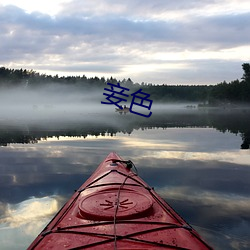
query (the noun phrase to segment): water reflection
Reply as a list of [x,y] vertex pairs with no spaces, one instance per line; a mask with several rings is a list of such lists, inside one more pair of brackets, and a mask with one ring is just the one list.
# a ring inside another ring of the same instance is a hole
[[[115,151],[125,159],[131,159],[137,167],[140,175],[149,185],[154,186],[157,192],[168,202],[189,222],[196,227],[203,236],[217,249],[250,249],[250,200],[249,196],[250,192],[249,180],[250,176],[250,155],[248,150],[239,150],[242,140],[241,131],[247,131],[248,126],[229,124],[234,118],[229,118],[225,126],[216,127],[215,116],[204,121],[207,114],[183,116],[182,124],[180,114],[168,114],[172,117],[163,117],[162,121],[155,119],[142,126],[143,121],[130,119],[125,122],[125,116],[121,116],[118,120],[113,120],[114,124],[96,124],[91,127],[85,124],[72,123],[60,124],[56,127],[51,123],[49,128],[34,127],[30,126],[25,133],[38,141],[34,144],[26,144],[12,143],[15,133],[25,134],[22,129],[18,130],[12,127],[13,133],[9,133],[10,129],[5,131],[7,146],[0,148],[0,240],[2,249],[25,249],[58,209],[91,174],[97,166],[110,151]],[[2,129],[1,135],[5,134]]]
[[59,203],[60,197],[51,196],[51,197],[36,198],[32,198],[28,199],[16,204],[9,204],[11,203],[3,204],[4,208],[2,208],[3,212],[0,220],[0,233],[1,249],[22,249],[30,244],[30,238],[34,238],[37,234],[37,230],[42,230],[46,224],[47,221],[58,211],[62,204]]
[[[58,203],[55,197],[50,197],[36,198],[34,197],[16,204],[10,204],[8,203],[4,209],[5,214],[4,218],[0,220],[0,222],[6,225],[8,225],[12,228],[14,228],[18,227],[32,223],[31,228],[35,221],[39,222],[37,223],[41,222],[44,217],[47,217],[57,212],[59,208]],[[30,232],[30,227],[26,227],[25,232],[26,233],[32,233],[32,229]]]
[[67,119],[58,118],[57,116],[50,115],[49,119],[29,120],[4,120],[0,121],[0,145],[6,146],[12,143],[37,143],[39,140],[54,137],[60,138],[60,136],[81,137],[85,138],[89,135],[98,136],[114,135],[120,132],[130,134],[137,129],[164,128],[183,127],[181,128],[196,127],[208,127],[216,129],[223,133],[227,131],[241,136],[242,140],[239,145],[239,148],[248,149],[250,144],[250,109],[240,110],[201,110],[197,109],[191,110],[187,110],[182,108],[175,110],[155,110],[150,119],[133,114],[121,115],[109,112],[97,113],[83,113],[75,114],[71,117],[67,112]]

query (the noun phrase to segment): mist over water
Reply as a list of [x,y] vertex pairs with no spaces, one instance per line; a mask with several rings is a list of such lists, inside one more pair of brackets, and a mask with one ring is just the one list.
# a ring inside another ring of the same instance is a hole
[[41,87],[34,89],[25,88],[5,89],[0,91],[0,117],[1,121],[8,120],[35,121],[50,120],[55,121],[70,118],[84,119],[85,118],[89,119],[87,115],[95,113],[102,114],[108,112],[107,106],[101,104],[102,93],[100,91],[86,90],[74,88],[67,86],[52,85],[45,87]]
[[[136,129],[141,128],[150,128],[155,127],[159,128],[176,127],[210,127],[215,128],[221,131],[229,131],[236,134],[240,134],[243,140],[241,148],[249,148],[250,142],[250,133],[249,129],[250,119],[250,109],[223,109],[225,108],[214,109],[198,108],[198,103],[176,103],[158,104],[157,100],[153,100],[153,104],[150,110],[140,107],[140,111],[145,114],[153,113],[149,118],[132,113],[116,112],[116,105],[112,105],[102,104],[101,102],[106,101],[103,89],[90,89],[67,85],[52,84],[41,87],[32,88],[28,87],[3,89],[0,90],[0,145],[7,145],[8,143],[35,142],[43,138],[54,136],[83,136],[92,135],[99,136],[107,133],[113,135],[119,132],[130,134]],[[122,105],[130,106],[129,99],[128,102],[120,103]]]
[[[115,108],[117,108],[114,104],[110,105],[102,104],[101,101],[106,101],[106,96],[103,95],[104,91],[100,89],[96,90],[90,89],[90,90],[59,84],[52,84],[44,87],[30,88],[24,87],[20,88],[0,89],[0,122],[5,123],[12,122],[12,125],[18,125],[19,123],[38,124],[46,122],[52,123],[55,122],[84,121],[93,122],[111,122],[110,118],[115,119],[119,117],[117,112],[115,112]],[[147,114],[151,111],[152,115],[156,112],[191,112],[185,107],[190,105],[191,103],[157,104],[154,101],[151,110],[140,107],[138,112]],[[130,102],[123,102],[118,105],[123,105],[130,106]],[[140,116],[135,114],[129,114],[134,118]]]

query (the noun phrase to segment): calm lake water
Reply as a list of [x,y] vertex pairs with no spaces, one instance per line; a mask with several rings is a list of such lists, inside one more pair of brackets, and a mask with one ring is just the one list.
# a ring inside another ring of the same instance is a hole
[[87,179],[109,152],[116,151],[122,158],[132,160],[136,166],[141,177],[151,186],[216,249],[250,249],[250,152],[249,148],[250,136],[250,110],[205,110],[165,107],[154,111],[150,119],[131,114],[121,115],[117,113],[76,113],[65,110],[59,115],[52,112],[47,112],[35,117],[21,116],[0,118],[0,239],[1,249],[25,249],[79,186]]

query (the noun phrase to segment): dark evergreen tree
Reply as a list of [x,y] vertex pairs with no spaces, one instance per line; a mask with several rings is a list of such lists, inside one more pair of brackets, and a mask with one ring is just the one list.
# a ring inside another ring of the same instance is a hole
[[243,77],[242,76],[243,81],[248,82],[250,81],[250,64],[249,63],[245,63],[241,65],[243,66],[242,67],[244,72]]

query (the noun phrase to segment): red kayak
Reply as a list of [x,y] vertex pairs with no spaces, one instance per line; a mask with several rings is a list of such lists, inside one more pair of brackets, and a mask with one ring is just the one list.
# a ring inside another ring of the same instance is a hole
[[76,192],[32,243],[28,249],[101,249],[105,250],[110,249],[121,249],[125,250],[140,249],[190,249],[194,250],[199,249],[212,249],[189,224],[174,211],[172,207],[165,202],[156,192],[141,179],[133,169],[135,165],[130,161],[125,161],[115,153],[110,153],[93,174]]

